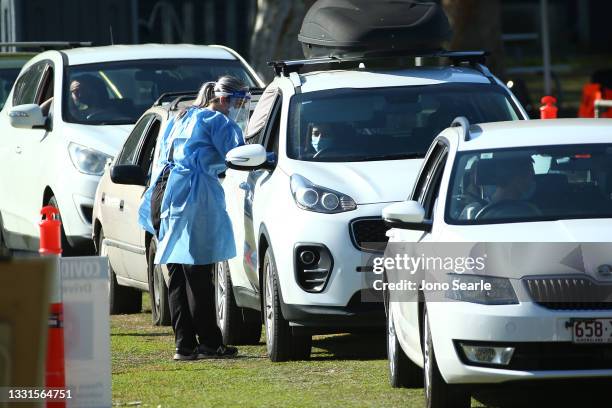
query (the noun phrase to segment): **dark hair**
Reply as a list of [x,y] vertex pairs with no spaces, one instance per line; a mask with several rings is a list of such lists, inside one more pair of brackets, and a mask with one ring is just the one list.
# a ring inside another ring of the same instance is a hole
[[[217,102],[220,98],[215,96],[215,92],[232,92],[244,90],[248,90],[248,86],[244,84],[241,80],[232,76],[227,75],[219,78],[216,82],[214,81],[207,82],[202,85],[194,102],[190,107],[194,107],[203,108],[208,106],[212,103]],[[177,114],[179,119],[186,113],[187,107]]]

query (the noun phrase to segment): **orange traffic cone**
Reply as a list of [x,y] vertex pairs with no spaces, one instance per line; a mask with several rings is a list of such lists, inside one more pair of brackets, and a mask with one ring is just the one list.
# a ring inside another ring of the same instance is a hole
[[[61,280],[58,269],[54,284],[54,289],[51,298],[48,335],[45,386],[49,388],[65,388],[64,334],[63,321],[63,305],[61,299]],[[60,256],[62,251],[61,246],[61,222],[59,219],[59,210],[51,206],[42,207],[41,213],[43,217],[39,224],[40,228],[40,245],[39,254],[46,256]],[[47,407],[54,408],[63,408],[66,406],[65,401],[47,401]]]
[[555,105],[557,101],[556,97],[550,96],[544,96],[541,100],[542,105],[540,108],[541,119],[557,119],[558,109]]

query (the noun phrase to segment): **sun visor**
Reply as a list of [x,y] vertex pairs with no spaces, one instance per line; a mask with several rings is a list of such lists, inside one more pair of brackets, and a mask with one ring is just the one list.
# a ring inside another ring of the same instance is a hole
[[409,0],[318,0],[309,10],[304,19],[298,38],[302,45],[305,58],[334,57],[356,57],[382,55],[396,55],[439,50],[445,41],[451,40],[452,32],[448,19],[442,8],[434,2],[420,2]]
[[263,130],[272,111],[272,108],[279,90],[276,86],[269,86],[264,90],[262,94],[258,99],[257,105],[250,118],[248,124],[245,134],[245,140],[248,141],[256,136]]

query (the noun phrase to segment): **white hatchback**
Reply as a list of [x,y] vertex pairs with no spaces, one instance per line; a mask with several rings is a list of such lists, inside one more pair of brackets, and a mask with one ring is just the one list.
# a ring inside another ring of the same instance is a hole
[[92,47],[42,52],[25,65],[15,83],[0,116],[0,206],[0,246],[18,250],[38,250],[38,223],[40,208],[48,203],[59,208],[62,220],[62,243],[64,254],[93,253],[92,236],[92,209],[97,185],[107,162],[118,153],[137,119],[165,92],[197,90],[204,81],[213,80],[226,73],[242,78],[249,86],[262,86],[256,74],[240,56],[228,48],[217,46],[173,45],[146,44]]
[[[608,248],[588,263],[586,253],[572,251],[559,263],[535,261],[551,254],[542,252],[537,257],[507,258],[515,264],[521,263],[525,269],[506,268],[495,277],[476,272],[463,273],[459,278],[465,283],[489,283],[492,287],[462,289],[455,286],[436,297],[426,290],[419,292],[419,301],[395,298],[386,287],[389,364],[392,386],[424,386],[429,407],[469,406],[470,394],[477,384],[504,384],[517,380],[612,377],[612,251]],[[391,226],[389,246],[416,243],[411,245],[435,244],[440,256],[445,256],[448,243],[550,243],[576,249],[579,243],[612,243],[612,120],[563,120],[512,122],[471,125],[463,118],[437,136],[430,148],[410,199],[383,209],[384,220]],[[531,250],[544,244],[529,244],[518,247]],[[447,279],[459,277],[451,272]]]

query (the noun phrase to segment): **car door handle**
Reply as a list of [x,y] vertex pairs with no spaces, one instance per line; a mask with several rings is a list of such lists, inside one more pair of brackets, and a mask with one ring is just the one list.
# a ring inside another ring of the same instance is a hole
[[101,203],[104,204],[105,202],[105,193],[102,193],[101,198]]
[[22,152],[22,147],[20,146],[16,146],[15,151],[17,154],[21,154]]
[[239,184],[239,188],[246,191],[250,191],[251,190],[251,186],[246,182],[242,182]]
[[120,200],[119,207],[119,208],[122,212],[124,208],[124,200]]

